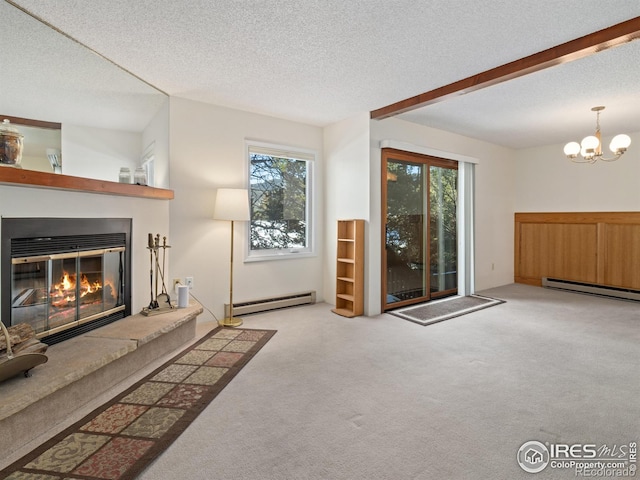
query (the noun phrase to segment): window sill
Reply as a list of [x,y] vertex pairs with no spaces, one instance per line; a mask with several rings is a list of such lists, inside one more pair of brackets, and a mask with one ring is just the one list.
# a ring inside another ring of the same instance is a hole
[[6,166],[0,166],[0,184],[4,185],[32,187],[93,193],[125,196],[164,200],[170,200],[174,198],[173,190],[164,189],[146,186],[120,183],[51,173],[28,170]]
[[315,252],[302,252],[298,253],[281,253],[250,256],[245,255],[244,263],[260,262],[267,261],[290,260],[295,259],[315,257],[317,256]]

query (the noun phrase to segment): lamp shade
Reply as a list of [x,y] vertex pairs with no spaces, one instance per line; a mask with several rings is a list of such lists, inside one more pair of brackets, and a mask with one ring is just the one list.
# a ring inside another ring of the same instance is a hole
[[250,221],[248,189],[241,189],[221,188],[217,190],[213,218],[219,220],[244,221]]

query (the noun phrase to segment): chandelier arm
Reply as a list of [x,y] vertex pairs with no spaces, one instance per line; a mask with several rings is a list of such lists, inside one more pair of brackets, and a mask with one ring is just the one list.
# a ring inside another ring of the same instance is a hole
[[612,162],[618,160],[621,156],[623,154],[619,154],[611,158],[605,158],[603,157],[599,158],[599,160],[607,162]]
[[588,158],[578,156],[570,159],[572,162],[577,163],[584,163],[591,164],[595,163],[597,159],[596,157]]

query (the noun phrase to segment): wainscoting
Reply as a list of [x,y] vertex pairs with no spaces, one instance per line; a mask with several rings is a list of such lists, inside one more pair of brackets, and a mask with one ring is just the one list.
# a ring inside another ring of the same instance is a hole
[[541,286],[543,277],[548,277],[579,282],[633,289],[640,289],[640,212],[578,212],[574,213],[515,213],[515,249],[514,282]]

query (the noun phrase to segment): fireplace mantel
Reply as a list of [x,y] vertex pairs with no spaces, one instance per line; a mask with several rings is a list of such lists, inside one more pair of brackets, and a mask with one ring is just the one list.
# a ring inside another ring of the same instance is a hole
[[53,189],[134,197],[163,200],[170,200],[174,198],[173,190],[131,184],[127,184],[44,172],[28,170],[10,167],[0,167],[0,184],[6,185]]

